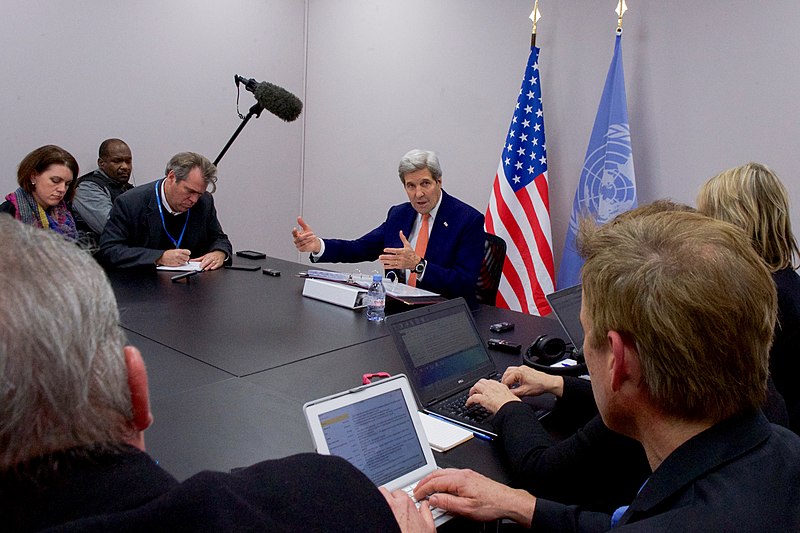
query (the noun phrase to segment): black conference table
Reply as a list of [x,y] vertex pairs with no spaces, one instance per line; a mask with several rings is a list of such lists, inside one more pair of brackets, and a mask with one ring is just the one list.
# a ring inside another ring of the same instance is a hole
[[[367,322],[364,310],[351,310],[301,296],[304,280],[295,274],[308,268],[303,264],[272,258],[255,261],[236,258],[238,264],[262,266],[282,271],[279,277],[265,276],[259,271],[217,270],[174,283],[169,279],[176,273],[134,270],[109,272],[129,343],[141,349],[148,371],[154,425],[144,435],[148,452],[179,481],[206,469],[225,471],[264,460],[314,450],[302,411],[304,402],[360,385],[363,373],[385,371],[393,374],[402,372],[404,367],[384,324]],[[490,334],[528,346],[539,334],[564,335],[558,321],[483,305],[473,314],[481,336],[490,338],[489,325],[501,321],[514,321],[516,328],[503,334]],[[497,447],[491,442],[474,439],[447,452],[436,454],[440,466],[469,467],[500,481],[509,482]],[[521,362],[521,356],[491,351],[499,369]]]

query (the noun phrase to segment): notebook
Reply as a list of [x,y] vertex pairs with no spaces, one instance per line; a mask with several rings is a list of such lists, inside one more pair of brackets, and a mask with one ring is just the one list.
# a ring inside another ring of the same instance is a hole
[[579,283],[579,285],[557,291],[546,296],[547,299],[555,315],[568,337],[573,346],[573,352],[578,353],[582,350],[584,338],[584,333],[582,325],[580,321],[580,314],[582,294],[582,287]]
[[387,317],[386,324],[404,363],[406,371],[422,410],[468,428],[480,434],[490,437],[497,437],[491,423],[491,414],[480,406],[473,406],[468,410],[464,410],[464,402],[472,386],[481,378],[499,379],[500,375],[476,328],[470,311],[464,299],[459,298],[420,308]]
[[[402,489],[411,494],[416,483],[428,474],[438,468],[424,431],[406,375],[399,374],[379,381],[307,403],[302,407],[317,453],[340,456],[358,468],[374,483],[391,491]],[[449,520],[452,516],[439,509],[431,509],[437,526]]]

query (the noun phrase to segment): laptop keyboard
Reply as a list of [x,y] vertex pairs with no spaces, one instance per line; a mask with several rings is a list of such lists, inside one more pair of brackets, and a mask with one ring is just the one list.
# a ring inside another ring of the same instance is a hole
[[469,389],[452,398],[448,401],[440,406],[441,411],[454,417],[464,419],[473,422],[483,422],[492,416],[492,413],[479,404],[474,404],[470,406],[466,406],[466,401],[469,395]]
[[[413,491],[416,487],[418,482],[416,482],[403,489],[414,502],[418,509],[420,504],[414,497]],[[431,506],[430,509],[434,520],[446,513],[443,509]]]

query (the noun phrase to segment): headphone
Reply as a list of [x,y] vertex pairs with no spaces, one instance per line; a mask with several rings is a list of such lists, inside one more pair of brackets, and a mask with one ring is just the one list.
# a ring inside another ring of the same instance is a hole
[[[535,369],[552,375],[571,376],[580,376],[588,372],[583,356],[582,349],[569,349],[563,339],[547,335],[541,335],[528,347],[522,358],[524,364]],[[572,366],[556,367],[550,366],[569,356],[573,357],[578,363]]]

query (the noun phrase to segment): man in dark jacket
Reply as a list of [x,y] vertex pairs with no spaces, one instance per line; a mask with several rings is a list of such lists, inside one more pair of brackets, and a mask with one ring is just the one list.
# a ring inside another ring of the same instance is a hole
[[120,196],[114,204],[100,241],[98,258],[104,266],[112,268],[151,266],[178,267],[190,261],[197,262],[200,269],[207,270],[218,269],[231,259],[232,247],[218,220],[213,198],[208,189],[214,190],[217,182],[216,167],[204,156],[191,152],[175,154],[167,165],[164,178],[135,188]]
[[311,262],[353,263],[380,260],[387,271],[394,271],[398,278],[410,285],[435,292],[449,298],[463,297],[473,306],[477,305],[476,285],[483,258],[485,235],[483,227],[485,218],[474,208],[445,192],[442,187],[442,170],[437,156],[433,151],[411,150],[402,157],[398,167],[398,174],[410,201],[389,208],[385,222],[356,240],[320,239],[302,218],[298,217],[299,229],[295,228],[292,233],[297,251],[310,252]]
[[[579,248],[584,258],[581,320],[585,331],[584,354],[592,380],[592,391],[605,426],[641,443],[652,473],[629,503],[609,514],[561,504],[497,483],[469,470],[439,470],[420,482],[414,492],[417,499],[430,495],[430,504],[478,520],[508,518],[537,531],[605,531],[615,527],[625,531],[797,531],[800,527],[800,438],[787,429],[769,424],[760,410],[766,396],[769,349],[776,317],[777,297],[770,273],[744,233],[733,225],[694,213],[665,212],[623,220],[597,228],[585,223],[580,229]],[[607,488],[608,478],[574,471],[572,482],[601,491]],[[483,380],[474,387],[471,401],[483,402],[506,386]],[[631,467],[622,460],[616,465],[621,473]],[[518,400],[506,387],[504,393],[510,401]]]

